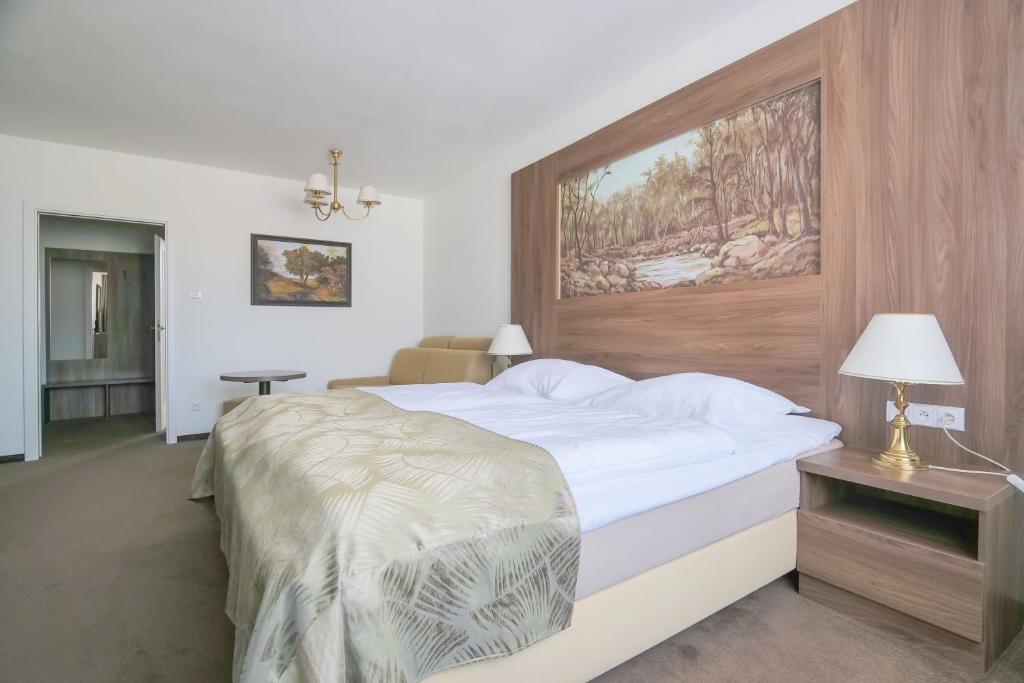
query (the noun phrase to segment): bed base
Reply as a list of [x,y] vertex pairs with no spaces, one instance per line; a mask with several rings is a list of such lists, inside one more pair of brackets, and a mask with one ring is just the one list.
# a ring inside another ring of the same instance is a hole
[[514,655],[474,663],[439,673],[426,679],[426,683],[518,683],[529,680],[543,680],[547,683],[580,683],[591,679],[663,641],[794,569],[796,562],[796,512],[792,511],[733,535],[577,601],[571,627]]

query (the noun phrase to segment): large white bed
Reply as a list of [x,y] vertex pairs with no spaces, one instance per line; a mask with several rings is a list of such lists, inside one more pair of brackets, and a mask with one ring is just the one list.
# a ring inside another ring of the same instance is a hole
[[[277,545],[243,559],[236,549],[261,536],[286,499],[316,519],[319,505],[329,505],[335,514],[356,502],[321,504],[321,491],[336,484],[349,491],[351,476],[334,467],[350,456],[334,450],[346,442],[369,444],[389,463],[393,494],[426,465],[405,441],[403,425],[415,416],[452,425],[541,454],[569,496],[578,562],[561,594],[568,618],[548,637],[523,637],[512,624],[510,656],[485,654],[433,669],[426,679],[436,683],[467,681],[584,681],[602,673],[795,568],[799,482],[795,462],[800,456],[839,446],[839,425],[802,415],[803,408],[770,391],[731,379],[694,373],[636,382],[601,369],[558,361],[535,361],[483,386],[468,383],[366,387],[353,392],[254,398],[242,405],[213,449],[199,466],[192,493],[209,496],[216,487],[222,520],[228,515],[222,545],[234,573],[264,573],[261,553],[280,554]],[[332,608],[314,611],[289,648],[273,650],[278,675],[249,676],[237,666],[258,657],[247,644],[252,633],[275,633],[276,623],[244,627],[241,650],[236,647],[236,680],[331,681],[346,677],[346,655],[338,640],[352,628],[340,598],[329,598]],[[383,506],[371,520],[415,539],[435,520],[436,509],[398,521]],[[451,426],[418,433],[418,448],[426,447],[435,462],[445,461]],[[358,436],[346,412],[369,399],[386,408],[379,422],[365,422]],[[259,471],[266,489],[241,509],[229,499],[252,488],[247,482]],[[331,580],[328,572],[283,594],[300,595]],[[301,523],[294,527],[318,541],[340,533],[331,526],[307,532]],[[279,560],[295,563],[306,576],[301,544]],[[286,599],[276,613],[287,614],[314,603]],[[361,524],[359,512],[336,518],[346,529]],[[254,616],[264,597],[244,589]],[[310,428],[321,436],[295,450]],[[534,469],[511,469],[515,481]],[[411,522],[408,535],[396,525]]]
[[[435,412],[454,417],[496,433],[543,447],[557,462],[573,494],[584,534],[622,519],[710,491],[785,462],[791,462],[795,456],[829,443],[841,431],[836,423],[797,415],[775,416],[745,428],[728,430],[700,420],[645,415],[552,400],[470,383],[451,383],[362,388],[405,410]],[[790,467],[794,475],[791,489],[785,492],[783,508],[775,514],[797,507],[795,467]]]
[[448,384],[364,388],[403,409],[439,412],[546,449],[560,465],[577,504],[583,534],[573,627],[515,655],[471,664],[430,677],[432,683],[520,681],[543,674],[544,681],[581,681],[590,679],[795,568],[796,528],[795,513],[799,499],[799,478],[795,463],[798,458],[841,446],[839,424],[794,414],[774,416],[732,432],[700,421],[657,418],[561,402],[473,384]]

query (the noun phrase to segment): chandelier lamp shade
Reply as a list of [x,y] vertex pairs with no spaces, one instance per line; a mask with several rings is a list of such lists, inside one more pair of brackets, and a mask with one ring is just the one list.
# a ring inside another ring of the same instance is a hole
[[305,193],[304,203],[312,207],[317,220],[325,221],[335,214],[340,213],[350,220],[357,221],[365,219],[374,207],[382,204],[377,191],[373,186],[362,186],[357,197],[357,203],[365,208],[365,213],[361,216],[355,217],[349,214],[340,200],[338,189],[338,176],[342,151],[333,147],[330,152],[333,181],[326,175],[322,173],[314,173],[310,175],[304,189]]

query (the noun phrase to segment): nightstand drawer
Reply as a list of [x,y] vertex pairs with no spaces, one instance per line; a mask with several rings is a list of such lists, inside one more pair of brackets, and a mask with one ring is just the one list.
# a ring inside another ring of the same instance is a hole
[[816,513],[801,510],[798,515],[798,570],[826,582],[977,642],[982,642],[983,564],[971,557],[937,549]]

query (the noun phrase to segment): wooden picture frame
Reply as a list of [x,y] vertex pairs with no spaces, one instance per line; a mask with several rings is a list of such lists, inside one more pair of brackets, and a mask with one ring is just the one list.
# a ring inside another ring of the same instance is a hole
[[612,295],[677,287],[697,287],[820,274],[820,80],[814,81],[737,110],[591,170],[559,184],[559,298]]
[[352,243],[252,233],[250,270],[251,290],[251,305],[278,306],[352,307],[351,285]]

